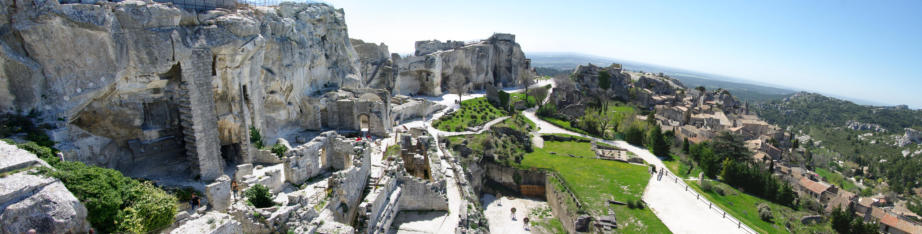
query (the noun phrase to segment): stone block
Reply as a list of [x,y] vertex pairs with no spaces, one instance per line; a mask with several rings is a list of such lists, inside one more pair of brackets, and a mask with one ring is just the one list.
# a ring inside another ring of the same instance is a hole
[[250,175],[253,173],[253,165],[251,164],[239,164],[241,165],[237,165],[237,169],[235,175],[235,180],[239,182],[239,181],[243,181],[245,176]]
[[231,202],[231,182],[230,178],[226,175],[222,175],[216,179],[213,183],[206,185],[206,196],[213,210],[220,211],[224,211],[230,206]]

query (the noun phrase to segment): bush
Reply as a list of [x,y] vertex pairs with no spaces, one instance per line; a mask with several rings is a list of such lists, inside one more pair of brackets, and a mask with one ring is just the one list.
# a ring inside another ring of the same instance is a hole
[[770,206],[764,203],[760,203],[758,206],[758,211],[760,219],[767,222],[772,222],[773,216]]
[[262,141],[261,134],[258,129],[254,128],[256,127],[251,126],[250,129],[250,142],[254,144],[254,146],[258,149],[262,149],[264,146]]
[[116,170],[86,165],[80,162],[60,162],[55,166],[57,170],[41,170],[46,174],[61,180],[64,184],[84,205],[88,211],[88,219],[94,228],[104,233],[117,232],[134,232],[138,230],[145,232],[155,231],[172,223],[177,210],[176,205],[176,198],[168,194],[161,189],[148,182],[142,183],[125,176]]
[[272,195],[267,187],[260,184],[256,184],[250,188],[245,192],[245,196],[252,205],[257,208],[262,208],[269,207],[273,205],[272,199]]
[[144,232],[151,232],[172,224],[174,216],[177,211],[176,202],[177,204],[177,198],[167,193],[150,182],[137,183],[130,191],[129,200],[130,205],[124,210],[124,214],[130,212],[129,209],[141,214],[140,221],[143,227]]
[[285,153],[288,149],[287,146],[284,145],[280,143],[276,143],[276,144],[272,146],[271,151],[272,152],[278,156],[280,158],[284,157]]

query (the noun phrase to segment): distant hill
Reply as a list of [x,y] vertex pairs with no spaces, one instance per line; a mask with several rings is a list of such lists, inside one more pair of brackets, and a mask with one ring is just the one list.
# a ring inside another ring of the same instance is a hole
[[701,86],[711,90],[721,88],[729,91],[741,100],[751,102],[763,102],[773,100],[779,100],[795,93],[797,91],[771,87],[767,85],[754,84],[753,82],[722,76],[691,71],[681,69],[624,60],[574,53],[538,52],[540,53],[527,53],[526,56],[532,60],[532,66],[536,68],[539,75],[553,76],[557,74],[571,72],[576,66],[590,63],[602,66],[606,66],[612,63],[620,63],[625,70],[651,72],[657,73],[661,72],[680,81],[690,88]]
[[829,97],[814,93],[801,92],[782,100],[778,100],[755,106],[754,110],[764,119],[772,123],[785,126],[805,127],[809,126],[828,127],[840,127],[845,125],[846,121],[853,120],[864,123],[877,124],[893,132],[902,132],[903,128],[916,127],[922,127],[922,110],[912,110],[905,106],[894,107],[870,106],[856,104],[850,101]]

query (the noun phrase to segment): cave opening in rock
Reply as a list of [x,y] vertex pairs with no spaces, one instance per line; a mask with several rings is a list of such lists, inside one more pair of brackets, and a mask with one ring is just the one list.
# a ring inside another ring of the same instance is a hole
[[225,165],[231,166],[235,166],[238,162],[242,162],[242,151],[240,143],[231,143],[233,144],[222,145],[220,148],[222,159],[226,161]]

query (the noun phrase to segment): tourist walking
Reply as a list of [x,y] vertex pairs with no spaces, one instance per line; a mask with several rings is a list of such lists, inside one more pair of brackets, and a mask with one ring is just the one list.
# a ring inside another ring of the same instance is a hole
[[513,207],[512,206],[511,211],[512,220],[516,220],[515,215],[516,209],[517,208]]
[[236,181],[237,180],[233,180],[231,184],[232,196],[235,201],[237,198],[237,194],[239,189],[238,184]]
[[523,222],[525,230],[529,230],[528,229],[529,218],[528,217],[524,217],[526,218],[523,218]]
[[195,212],[196,208],[200,205],[200,198],[194,193],[193,193],[190,200],[190,205],[191,207],[193,212]]

